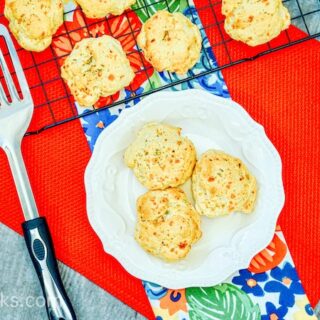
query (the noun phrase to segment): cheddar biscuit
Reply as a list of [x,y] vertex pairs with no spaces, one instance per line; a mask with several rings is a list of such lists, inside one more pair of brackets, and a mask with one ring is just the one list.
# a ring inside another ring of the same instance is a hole
[[257,185],[255,177],[251,175],[244,163],[240,160],[221,151],[210,150],[205,152],[197,163],[192,178],[192,188],[195,201],[195,208],[200,214],[210,217],[214,217],[229,214],[235,211],[246,213],[252,212],[254,208],[257,192]]
[[119,42],[119,41],[107,35],[97,38],[90,38],[84,39],[77,43],[71,53],[65,61],[61,69],[61,74],[67,83],[77,102],[83,106],[90,106],[97,102],[100,97],[106,97],[116,93],[121,89],[130,84],[134,77],[134,73],[131,67],[128,59]]
[[39,52],[44,50],[52,43],[52,36],[63,23],[63,5],[61,0],[5,0],[5,6],[4,13],[9,22],[9,27],[18,42],[24,49]]
[[192,174],[193,169],[196,162],[196,152],[193,144],[188,138],[181,136],[181,129],[169,125],[158,123],[148,123],[139,131],[137,137],[127,149],[124,156],[125,162],[129,168],[132,168],[135,175],[140,182],[147,188],[151,190],[159,189],[163,190],[169,187],[175,187],[184,183]]
[[135,0],[76,0],[76,1],[81,7],[87,17],[92,18],[102,18],[108,15],[109,14],[115,15],[119,15],[121,14],[132,5],[137,1]]
[[137,39],[139,47],[142,49],[146,58],[154,67],[158,71],[165,71],[175,72],[179,74],[184,74],[196,64],[200,56],[201,48],[201,35],[198,27],[191,22],[187,17],[180,13],[170,13],[166,11],[157,11],[143,26],[141,32]]
[[251,46],[255,46],[266,43],[279,35],[281,31],[287,29],[290,23],[290,16],[288,10],[283,5],[281,0],[223,0],[222,8],[222,12],[226,17],[224,26],[226,31],[233,39],[241,41]]
[[170,188],[166,190],[150,191],[138,198],[137,203],[137,208],[138,216],[135,237],[136,241],[142,246],[142,248],[151,254],[167,261],[176,261],[185,257],[190,251],[192,245],[201,238],[200,219],[199,215],[188,200],[184,192],[177,188]]

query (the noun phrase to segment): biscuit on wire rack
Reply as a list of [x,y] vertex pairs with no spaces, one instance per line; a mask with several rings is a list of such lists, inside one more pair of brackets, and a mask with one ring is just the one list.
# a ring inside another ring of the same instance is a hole
[[230,214],[235,211],[246,213],[252,212],[254,208],[257,194],[257,185],[255,177],[251,175],[244,163],[238,159],[221,151],[211,150],[207,150],[201,157],[197,163],[192,178],[192,187],[196,210],[202,215],[210,217],[215,217]]
[[4,13],[9,22],[9,27],[18,42],[24,49],[39,52],[45,50],[52,43],[52,36],[63,23],[63,5],[61,0],[5,0],[5,6]]
[[112,37],[104,35],[98,38],[86,38],[77,43],[61,68],[61,76],[67,83],[76,101],[82,106],[90,106],[96,103],[100,97],[106,97],[114,94],[131,83],[135,75],[131,67],[128,59],[121,46],[120,42]]
[[222,12],[226,17],[224,25],[226,31],[232,39],[241,41],[251,46],[255,46],[266,43],[279,35],[280,32],[288,28],[290,24],[290,15],[286,7],[284,7],[281,0],[223,0],[222,5]]
[[136,241],[142,246],[142,248],[151,254],[167,261],[176,261],[186,257],[191,249],[191,246],[201,238],[202,233],[200,229],[200,219],[199,215],[188,200],[184,192],[178,188],[171,188],[164,190],[150,191],[139,197],[137,201],[137,208],[138,216],[135,237]]
[[180,13],[170,13],[164,10],[157,12],[145,22],[137,39],[138,45],[143,51],[146,58],[153,66],[158,71],[166,71],[175,72],[178,74],[184,74],[196,64],[200,56],[202,39],[198,27],[190,21],[187,17]]
[[76,1],[81,7],[83,11],[88,18],[102,18],[110,14],[114,15],[118,15],[122,14],[122,13],[136,2],[136,0],[89,0],[91,1],[85,0],[76,0]]
[[171,187],[176,187],[184,183],[191,175],[196,162],[196,152],[193,143],[186,137],[181,136],[181,129],[169,125],[158,123],[148,123],[139,131],[136,138],[133,142],[127,149],[125,153],[124,160],[128,167],[132,169],[138,180],[147,188],[151,190],[161,189],[162,190]]

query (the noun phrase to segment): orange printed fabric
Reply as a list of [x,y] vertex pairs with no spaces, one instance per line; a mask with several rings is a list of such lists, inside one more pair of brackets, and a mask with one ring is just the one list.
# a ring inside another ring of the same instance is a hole
[[156,316],[156,320],[165,320],[169,319],[176,320],[216,319],[259,320],[282,319],[305,320],[317,320],[308,300],[296,271],[281,230],[277,226],[277,230],[269,246],[254,257],[248,269],[241,270],[233,275],[221,284],[213,287],[197,288],[188,288],[180,290],[171,290],[149,282],[144,282],[144,286]]

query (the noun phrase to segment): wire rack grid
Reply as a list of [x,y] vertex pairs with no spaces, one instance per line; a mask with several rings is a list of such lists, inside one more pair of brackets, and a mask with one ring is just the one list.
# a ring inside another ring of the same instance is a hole
[[[268,43],[254,48],[245,45],[233,40],[225,33],[223,25],[225,19],[221,13],[221,1],[207,0],[195,0],[195,5],[202,24],[202,29],[208,37],[213,51],[218,57],[219,65],[212,63],[204,47],[203,50],[206,61],[207,69],[197,73],[190,71],[183,77],[179,78],[168,72],[170,81],[159,87],[154,86],[150,78],[150,71],[152,67],[145,60],[143,54],[137,46],[136,38],[140,31],[141,25],[133,24],[131,17],[142,10],[149,18],[153,13],[151,8],[164,9],[172,12],[171,0],[139,0],[133,9],[127,10],[122,16],[128,23],[129,28],[126,33],[118,34],[111,25],[115,17],[111,16],[103,19],[94,20],[86,18],[79,7],[65,12],[65,16],[77,14],[82,23],[81,25],[68,25],[66,21],[53,38],[68,42],[71,48],[77,41],[76,36],[82,33],[87,36],[95,36],[94,30],[103,23],[108,27],[107,33],[118,39],[122,37],[130,37],[129,41],[134,41],[136,51],[126,52],[128,56],[135,54],[140,61],[141,68],[135,71],[137,76],[143,75],[149,83],[149,89],[139,93],[129,86],[128,90],[132,94],[120,98],[110,97],[86,113],[78,113],[77,108],[67,86],[60,76],[60,67],[63,60],[70,52],[58,54],[52,45],[42,53],[29,52],[16,45],[34,100],[35,108],[33,120],[26,135],[37,134],[45,130],[104,109],[128,103],[132,100],[146,96],[158,91],[176,86],[238,64],[243,63],[314,38],[320,37],[320,28],[313,28],[309,23],[310,18],[320,19],[320,0],[315,0],[314,6],[307,8],[302,0],[284,0],[284,5],[288,7],[291,14],[292,24],[298,25],[302,31],[298,32],[290,28],[282,32],[280,36]],[[3,13],[3,8],[0,4],[0,23],[8,25]],[[0,42],[0,47],[4,55],[8,55],[4,43]],[[0,72],[0,79],[5,88],[3,76]],[[191,14],[192,20],[196,20],[195,12]],[[14,68],[12,67],[12,75],[15,80]],[[191,9],[189,0],[186,5]]]

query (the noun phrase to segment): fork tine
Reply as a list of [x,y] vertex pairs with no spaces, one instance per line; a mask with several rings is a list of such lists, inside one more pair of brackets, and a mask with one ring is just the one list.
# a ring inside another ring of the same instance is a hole
[[8,102],[5,92],[1,83],[0,84],[0,106],[8,106],[9,103]]
[[6,63],[5,59],[1,50],[0,51],[0,65],[9,91],[12,101],[13,102],[18,100],[19,102],[20,98],[19,96],[10,72]]
[[27,81],[24,74],[20,61],[15,48],[8,30],[7,29],[4,25],[0,24],[0,36],[2,36],[5,38],[6,42],[10,55],[17,77],[23,96],[23,100],[28,100],[32,102],[32,99]]

